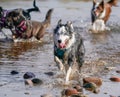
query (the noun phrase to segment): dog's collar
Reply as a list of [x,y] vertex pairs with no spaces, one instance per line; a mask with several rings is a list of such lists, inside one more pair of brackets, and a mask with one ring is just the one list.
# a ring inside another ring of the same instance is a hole
[[55,51],[55,55],[61,59],[63,59],[65,52],[69,49],[63,49],[57,48],[56,44],[54,47]]

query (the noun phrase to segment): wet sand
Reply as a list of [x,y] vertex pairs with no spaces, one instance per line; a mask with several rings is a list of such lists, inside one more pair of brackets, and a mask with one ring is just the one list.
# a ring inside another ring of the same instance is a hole
[[[100,88],[100,93],[96,94],[89,92],[85,90],[84,93],[88,95],[90,97],[111,97],[108,95],[112,95],[117,97],[120,96],[120,83],[111,82],[109,79],[112,76],[119,76],[120,78],[120,74],[116,73],[116,70],[120,70],[120,20],[119,7],[114,7],[109,21],[108,20],[107,24],[111,29],[111,31],[108,31],[103,33],[97,34],[93,34],[89,32],[89,28],[91,23],[90,16],[90,11],[92,6],[92,2],[91,1],[85,2],[77,0],[37,0],[37,4],[39,7],[41,11],[41,13],[36,12],[38,13],[33,12],[31,15],[32,16],[32,20],[43,21],[46,13],[49,8],[54,8],[54,11],[52,15],[51,26],[47,31],[49,33],[45,35],[44,43],[17,43],[1,41],[0,44],[0,97],[40,97],[40,95],[44,94],[49,93],[53,95],[53,97],[61,97],[61,91],[65,88],[63,84],[59,84],[64,78],[62,77],[58,78],[59,74],[58,68],[57,67],[54,62],[53,57],[53,49],[52,32],[56,25],[58,20],[61,19],[65,23],[70,20],[72,21],[76,31],[80,31],[78,32],[83,36],[86,51],[85,58],[85,63],[82,70],[84,76],[95,76],[99,77],[103,79],[103,84]],[[9,1],[0,1],[0,6],[1,6],[7,9],[22,8],[26,9],[30,7],[32,7],[32,1],[25,0],[21,1],[19,0],[15,1],[11,1],[7,0]],[[42,85],[32,86],[25,85],[24,82],[23,76],[25,72],[33,72],[36,76],[36,77],[42,79],[40,80],[44,80]],[[20,73],[16,75],[11,75],[10,73],[12,70],[16,70]],[[43,73],[45,73],[46,72],[53,72],[54,74],[53,76],[49,76]],[[116,67],[112,70],[106,70],[105,67]],[[10,34],[10,33],[7,29],[6,33]],[[120,1],[119,4],[117,5],[120,5]],[[5,36],[0,36],[3,37]]]

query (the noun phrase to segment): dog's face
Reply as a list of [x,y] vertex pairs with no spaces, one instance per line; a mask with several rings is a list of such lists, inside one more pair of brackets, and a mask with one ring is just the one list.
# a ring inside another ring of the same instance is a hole
[[58,22],[58,24],[54,31],[54,42],[57,47],[58,48],[62,49],[66,49],[70,43],[70,41],[73,37],[73,30],[74,30],[71,22],[67,22],[66,24],[62,24],[60,19]]
[[104,10],[104,1],[103,0],[99,3],[95,1],[97,0],[93,0],[93,5],[92,14],[96,17],[98,18],[103,12]]
[[7,16],[6,17],[6,21],[9,27],[10,26],[18,26],[21,22],[25,20],[25,18],[19,11],[15,10],[10,12],[9,12]]

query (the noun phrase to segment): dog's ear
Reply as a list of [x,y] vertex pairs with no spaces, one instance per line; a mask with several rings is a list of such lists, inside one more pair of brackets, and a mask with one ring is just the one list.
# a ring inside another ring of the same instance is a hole
[[62,24],[62,20],[61,19],[58,21],[58,25],[61,25]]
[[96,4],[96,0],[93,0],[93,4],[95,5]]
[[73,25],[71,21],[67,21],[66,26],[69,28],[70,32],[74,32],[74,30]]
[[100,7],[101,5],[103,9],[104,7],[104,0],[102,0],[100,4]]
[[20,14],[18,12],[14,11],[13,11],[9,13],[9,16],[14,17],[16,17]]
[[71,21],[67,21],[67,23],[66,23],[68,27],[71,27],[72,26],[72,22]]

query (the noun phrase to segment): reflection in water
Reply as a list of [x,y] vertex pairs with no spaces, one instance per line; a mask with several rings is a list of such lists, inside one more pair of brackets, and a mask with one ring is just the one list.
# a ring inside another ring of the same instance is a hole
[[102,43],[103,43],[107,42],[109,38],[109,33],[105,32],[102,33],[94,34],[91,33],[91,40],[92,38],[91,43],[95,44]]
[[20,43],[0,43],[0,56],[1,54],[0,59],[4,60],[3,59],[7,60],[6,59],[8,60],[13,59],[11,60],[15,59],[18,59],[19,55],[24,54],[22,53],[26,52],[30,50],[37,49],[41,46],[43,46],[43,43],[34,43],[30,42],[32,43],[28,42],[24,42]]

